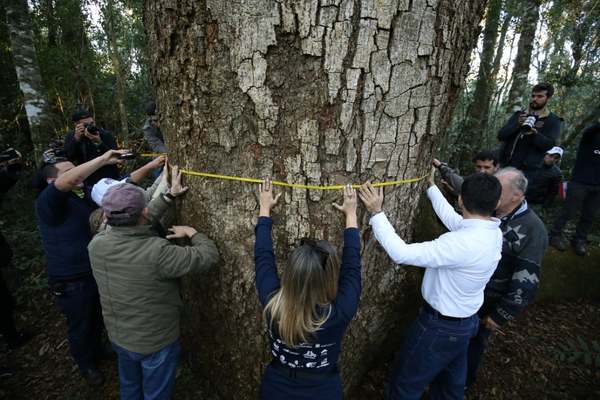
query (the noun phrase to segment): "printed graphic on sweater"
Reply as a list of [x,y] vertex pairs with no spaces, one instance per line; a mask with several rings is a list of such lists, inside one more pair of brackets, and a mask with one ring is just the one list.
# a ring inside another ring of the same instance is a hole
[[294,348],[288,348],[281,339],[274,337],[273,333],[269,329],[268,333],[271,340],[271,352],[274,357],[278,359],[280,363],[291,368],[300,368],[315,369],[328,367],[331,365],[327,357],[329,352],[327,348],[335,345],[335,343],[302,343]]

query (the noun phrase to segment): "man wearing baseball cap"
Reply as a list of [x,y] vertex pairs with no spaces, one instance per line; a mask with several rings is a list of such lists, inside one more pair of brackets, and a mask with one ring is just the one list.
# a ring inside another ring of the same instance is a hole
[[547,151],[544,157],[542,167],[537,169],[531,180],[526,194],[526,198],[529,204],[534,205],[539,205],[546,207],[552,203],[559,191],[562,180],[562,173],[558,166],[563,154],[563,149],[557,146],[555,146]]
[[[98,233],[88,246],[93,273],[98,284],[103,316],[109,337],[118,355],[121,399],[170,399],[180,350],[180,313],[182,306],[179,287],[179,278],[187,273],[207,270],[219,260],[218,251],[213,241],[190,226],[174,226],[166,239],[160,238],[146,221],[149,216],[144,190],[127,182],[110,186],[102,198],[102,207],[110,229]],[[172,202],[175,195],[183,194],[188,188],[182,188],[173,193],[173,186],[170,192],[162,195],[165,201]],[[188,238],[192,246],[178,246],[168,240],[177,238]]]

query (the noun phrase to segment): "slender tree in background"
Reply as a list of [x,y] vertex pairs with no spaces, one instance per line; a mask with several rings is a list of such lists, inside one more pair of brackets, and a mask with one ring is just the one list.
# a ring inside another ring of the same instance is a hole
[[524,0],[520,3],[523,8],[523,16],[519,27],[520,35],[517,52],[512,73],[512,83],[506,104],[507,106],[507,112],[511,113],[523,108],[523,97],[527,94],[528,80],[536,31],[539,18],[539,11],[541,0]]
[[[381,179],[390,180],[420,176],[428,172],[433,144],[447,126],[452,108],[465,76],[485,1],[367,0],[292,1],[256,0],[240,2],[148,0],[144,17],[150,49],[152,74],[162,118],[161,125],[174,162],[186,168],[244,176],[267,176],[296,183],[329,184]],[[255,398],[261,371],[269,358],[259,304],[254,287],[253,256],[253,225],[258,210],[253,185],[190,178],[191,192],[179,210],[185,221],[199,226],[217,241],[224,262],[207,279],[185,279],[183,292],[190,307],[187,340],[211,382],[211,387],[226,398]],[[416,309],[416,275],[393,267],[367,232],[367,216],[363,214],[365,280],[361,308],[347,335],[341,370],[349,388],[361,380],[375,358],[381,356],[382,343],[397,333],[398,321],[409,316],[401,310]],[[343,226],[329,206],[341,193],[286,189],[283,204],[276,210],[274,238],[281,267],[295,242],[303,236],[315,236],[339,243]],[[386,190],[386,211],[405,238],[411,233],[423,184],[395,186]]]
[[107,0],[106,6],[103,11],[104,21],[104,28],[107,36],[108,48],[112,65],[116,80],[115,85],[116,100],[118,107],[121,134],[127,139],[129,130],[128,125],[128,120],[127,111],[125,103],[125,82],[127,78],[126,68],[123,62],[119,49],[117,33],[115,27],[115,22],[117,11],[115,8],[114,0]]
[[485,28],[483,32],[482,51],[480,57],[480,61],[478,74],[472,101],[467,112],[463,133],[460,137],[460,145],[462,149],[459,162],[459,166],[463,168],[469,165],[474,152],[481,148],[487,128],[489,109],[492,95],[496,87],[495,76],[493,73],[496,44],[499,31],[498,31],[503,0],[490,0],[488,3],[485,18]]
[[37,60],[33,34],[26,0],[6,2],[5,7],[15,69],[23,99],[24,107],[28,122],[32,142],[34,146],[34,156],[36,160],[40,159],[44,147],[50,141],[48,108],[46,93],[43,89],[39,66]]

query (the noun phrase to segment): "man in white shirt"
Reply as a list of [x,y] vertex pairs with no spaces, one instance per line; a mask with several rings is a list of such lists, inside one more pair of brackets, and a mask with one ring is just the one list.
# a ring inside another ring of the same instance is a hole
[[480,173],[473,174],[464,180],[459,201],[463,216],[455,212],[434,183],[432,174],[427,194],[437,215],[450,231],[430,242],[407,244],[398,236],[382,210],[383,194],[381,188],[375,189],[369,182],[359,189],[359,196],[372,216],[370,221],[375,237],[395,263],[411,265],[426,268],[422,286],[422,293],[425,303],[417,319],[409,330],[393,371],[390,384],[386,394],[388,399],[420,399],[427,385],[430,384],[430,399],[463,399],[467,369],[467,351],[470,338],[476,334],[479,321],[477,313],[484,300],[484,288],[492,275],[501,257],[502,243],[502,233],[499,228],[500,220],[491,217],[499,203],[502,187],[496,177]]

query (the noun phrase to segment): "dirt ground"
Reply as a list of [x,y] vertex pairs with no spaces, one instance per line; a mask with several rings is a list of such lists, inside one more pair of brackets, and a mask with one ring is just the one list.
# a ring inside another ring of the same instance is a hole
[[[467,395],[467,399],[600,399],[600,303],[580,300],[532,305],[515,323],[503,328],[504,335],[498,335],[492,339],[478,382]],[[55,306],[47,288],[39,237],[31,213],[33,206],[31,196],[17,190],[16,194],[11,195],[1,204],[0,227],[15,250],[15,267],[4,271],[18,301],[17,325],[38,334],[26,346],[15,351],[0,350],[0,367],[11,367],[15,373],[12,377],[0,379],[0,399],[70,399],[118,399],[118,377],[115,360],[104,361],[100,366],[106,377],[106,384],[100,388],[90,388],[81,378],[69,355],[65,322]],[[174,399],[213,399],[205,394],[211,392],[209,383],[194,376],[184,352],[174,394]],[[379,367],[372,370],[359,390],[351,397],[355,399],[381,399],[383,384],[389,373],[390,360]]]

